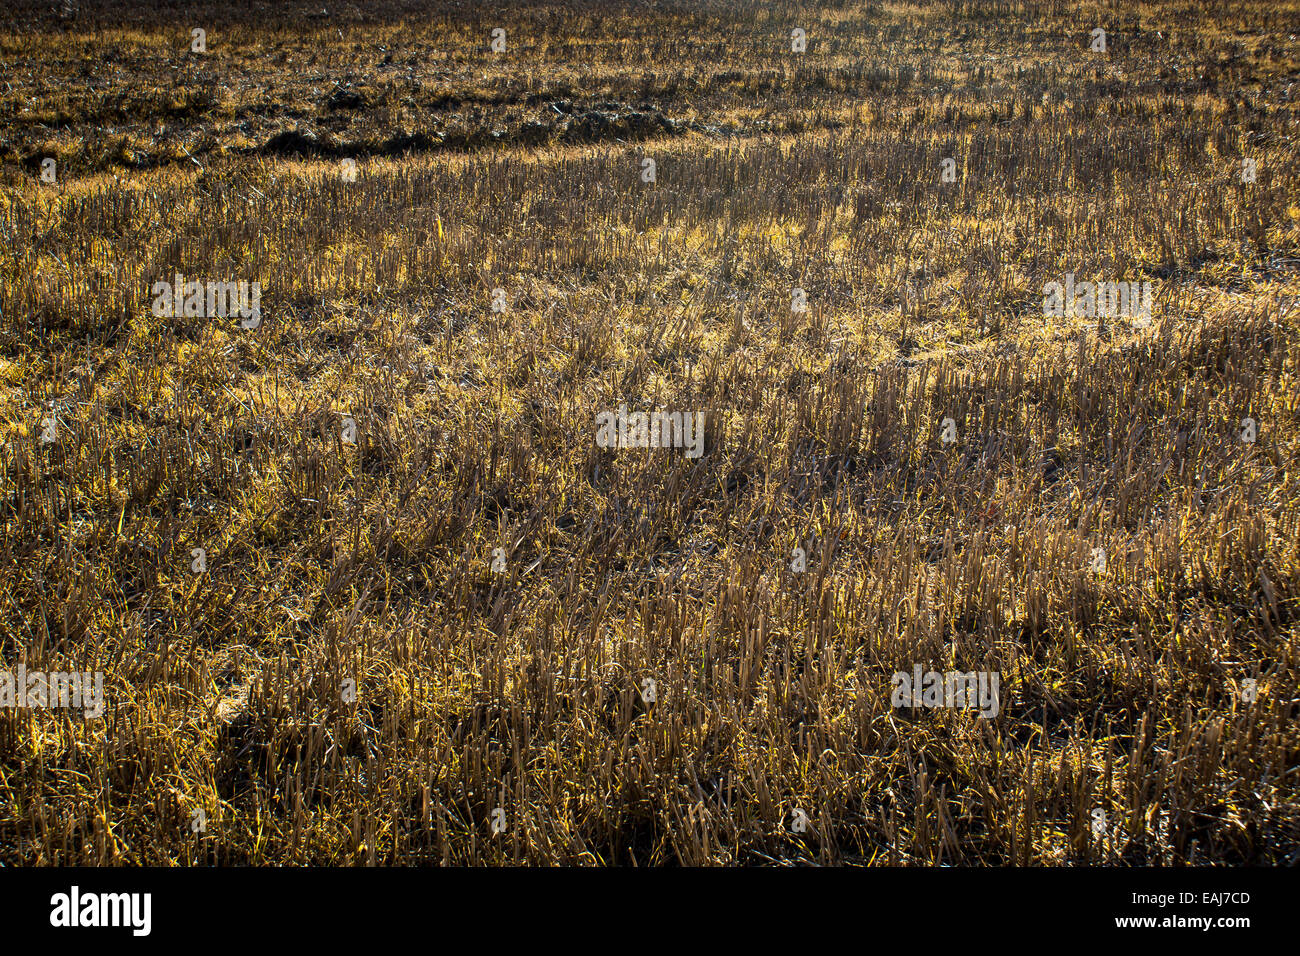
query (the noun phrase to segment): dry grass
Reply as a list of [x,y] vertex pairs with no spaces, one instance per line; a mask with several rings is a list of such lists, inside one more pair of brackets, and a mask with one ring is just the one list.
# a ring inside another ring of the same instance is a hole
[[[1297,863],[1300,646],[1300,308],[1300,209],[1296,0],[1120,5],[1015,2],[500,6],[483,12],[414,3],[277,5],[230,12],[85,4],[65,21],[21,0],[0,31],[0,232],[0,666],[105,671],[107,714],[0,709],[0,862],[56,864]],[[1042,317],[1042,286],[1066,273],[1155,283],[1153,324]],[[620,406],[706,411],[705,455],[597,448],[594,414]],[[890,675],[917,665],[1002,672],[1001,713],[892,708]],[[150,284],[174,275],[262,282],[264,323],[152,316]],[[208,29],[208,55],[187,54],[191,26]],[[39,182],[42,157],[59,157],[59,184]],[[789,53],[789,27],[808,30],[808,53]],[[487,51],[492,27],[507,29],[508,53]],[[1089,53],[1088,33],[1108,29],[1108,53]],[[1258,442],[1239,441],[1241,418],[1258,420]],[[1090,814],[1102,808],[1112,832],[1095,839]],[[792,288],[807,290],[810,312],[790,312]],[[1241,157],[1258,160],[1256,183],[1240,182]],[[640,182],[641,158],[656,159],[658,182]],[[788,570],[794,546],[808,551],[806,573]],[[207,573],[191,573],[191,548],[207,550]],[[952,156],[959,181],[940,182],[940,159]],[[357,421],[356,446],[341,441],[343,415]],[[357,182],[341,180],[339,158],[358,161]]]

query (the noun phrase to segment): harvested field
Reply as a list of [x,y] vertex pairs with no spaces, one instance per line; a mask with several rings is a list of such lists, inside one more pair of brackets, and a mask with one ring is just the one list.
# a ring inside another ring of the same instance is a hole
[[[939,2],[421,3],[10,3],[0,34],[0,863],[55,865],[789,865],[1293,865],[1300,861],[1300,1]],[[103,714],[16,699],[5,704],[3,675],[102,673]],[[943,694],[900,704],[896,674],[980,674],[980,706]],[[680,415],[652,432],[666,447],[638,447],[638,412]],[[1072,292],[1054,311],[1050,284]]]

